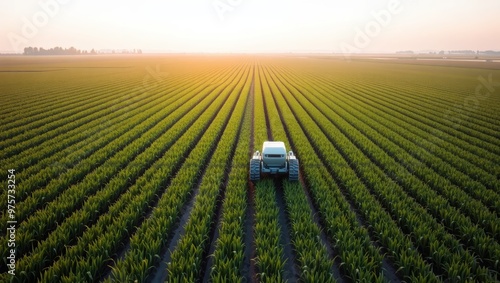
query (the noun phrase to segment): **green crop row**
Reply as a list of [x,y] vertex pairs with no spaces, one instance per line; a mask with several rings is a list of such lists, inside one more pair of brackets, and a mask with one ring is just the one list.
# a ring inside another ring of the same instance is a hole
[[[387,99],[384,101],[378,99],[376,95],[370,95],[373,91],[368,88],[362,88],[363,92],[359,91],[360,86],[355,86],[351,87],[347,84],[323,80],[325,85],[335,86],[336,90],[335,93],[341,93],[351,100],[355,99],[356,102],[361,101],[371,106],[369,108],[378,113],[383,117],[397,124],[405,123],[405,128],[420,137],[416,141],[422,147],[433,151],[437,145],[467,160],[493,175],[500,174],[500,167],[498,164],[498,159],[488,151],[445,132],[426,123],[425,118],[417,119],[408,115],[407,111],[401,111],[399,106],[391,107],[392,101]],[[344,94],[347,87],[350,91],[346,94]]]
[[[427,205],[431,202],[437,202],[436,207],[440,210],[433,210],[437,218],[441,218],[450,211],[457,210],[446,203],[449,201],[459,209],[467,213],[469,217],[477,222],[495,237],[500,234],[499,218],[480,202],[468,196],[461,188],[467,187],[467,183],[459,187],[452,184],[448,179],[432,170],[408,153],[420,150],[417,146],[402,139],[389,131],[388,125],[382,126],[374,121],[367,121],[368,114],[358,114],[356,118],[352,117],[351,112],[359,113],[354,107],[347,104],[340,98],[334,99],[329,95],[319,95],[317,91],[324,93],[329,93],[320,85],[302,81],[302,86],[308,86],[313,91],[304,96],[309,101],[319,110],[347,136],[356,143],[357,147],[363,150],[363,152],[373,160],[377,160],[377,156],[388,159],[383,170],[394,176],[394,180],[401,184],[411,192],[411,187],[421,187],[416,191],[422,194],[427,191],[426,197],[417,197],[422,203]],[[468,239],[474,237],[485,239],[484,233],[480,232],[465,236],[459,227],[475,226],[469,220],[462,217],[459,222],[455,218],[448,224],[460,238]],[[398,129],[398,133],[404,132],[404,128],[399,130],[397,125],[389,125],[394,129]],[[445,199],[433,192],[429,187],[444,195]],[[353,134],[353,126],[363,134]],[[374,142],[378,147],[366,148]],[[398,145],[402,145],[406,152],[400,149]],[[350,122],[339,122],[344,119]],[[425,152],[421,155],[430,155]],[[404,163],[403,167],[398,161]],[[390,160],[390,156],[395,160]],[[366,125],[373,127],[372,129]]]
[[[94,148],[89,149],[86,145],[79,149],[73,148],[74,152],[62,158],[59,156],[58,162],[65,164],[77,163],[70,169],[64,165],[56,166],[50,166],[44,169],[38,174],[34,174],[31,178],[26,176],[26,170],[18,174],[18,178],[23,180],[22,184],[17,191],[17,202],[22,203],[16,212],[16,218],[18,222],[22,222],[25,218],[36,210],[49,203],[66,188],[75,183],[107,160],[109,156],[103,155],[97,160],[92,158],[93,154],[104,149]],[[128,118],[125,123],[117,124],[117,127],[110,127],[104,131],[109,131],[109,135],[101,138],[97,138],[88,145],[97,144],[112,148],[116,151],[120,150],[133,140],[148,130],[191,99],[202,89],[199,86],[197,90],[189,89],[185,92],[181,92],[176,96],[166,98],[174,98],[161,101],[153,101],[154,105],[146,104],[144,108],[139,108],[131,112],[134,116]],[[170,116],[170,125],[173,125],[183,114],[191,109],[184,106],[185,112]],[[110,142],[107,138],[109,136],[116,140]],[[47,184],[45,184],[49,178],[55,178]],[[44,199],[44,202],[40,202],[39,199]],[[107,151],[112,154],[114,151]],[[19,168],[17,165],[12,168]]]
[[[224,100],[224,96],[218,96],[218,91],[207,89],[205,94],[199,93],[201,99],[207,97],[200,102],[194,101],[184,106],[192,110],[189,115],[186,115],[157,140],[151,143],[147,150],[139,155],[107,183],[105,187],[92,196],[88,196],[80,211],[66,218],[62,224],[44,241],[39,244],[30,255],[19,260],[19,267],[27,267],[23,270],[41,270],[47,263],[40,259],[47,258],[52,258],[60,254],[64,248],[64,246],[85,230],[85,226],[96,220],[100,213],[105,212],[106,205],[114,202],[131,183],[139,175],[171,146],[173,149],[169,151],[173,156],[172,163],[181,159],[183,155],[197,140],[209,123],[208,117],[215,115],[217,109]],[[80,199],[74,196],[81,192],[88,192],[93,186],[83,187],[79,190],[74,190],[73,198]],[[140,139],[130,145],[132,149],[137,148],[139,144],[150,144]],[[160,129],[166,129],[165,125],[170,121],[166,119],[156,127]],[[204,120],[192,126],[202,112]],[[176,141],[182,135],[180,148],[171,145],[175,143],[180,144]],[[138,217],[133,221],[123,222],[130,224],[137,223]],[[156,169],[160,166],[157,161],[153,168]],[[69,201],[61,202],[67,205],[72,205]],[[151,138],[148,134],[142,138]],[[168,164],[170,170],[175,169]],[[179,109],[180,115],[184,109]],[[210,111],[205,111],[210,106]],[[189,128],[189,132],[183,132]],[[118,244],[113,240],[111,243]]]
[[256,254],[255,263],[258,271],[257,275],[259,282],[284,282],[284,271],[285,263],[283,247],[280,242],[280,237],[281,229],[278,220],[278,216],[279,210],[277,206],[275,187],[272,181],[268,179],[257,182],[255,186],[255,217],[254,234]]
[[[37,146],[24,150],[19,154],[15,156],[1,161],[0,166],[8,165],[23,169],[24,174],[27,166],[37,163],[37,161],[65,150],[70,150],[70,146],[77,142],[82,142],[90,136],[96,134],[101,134],[103,127],[109,127],[105,129],[112,129],[112,125],[119,123],[118,117],[125,119],[132,116],[130,112],[134,111],[138,108],[138,104],[144,104],[155,99],[161,98],[163,100],[174,96],[189,87],[193,87],[192,80],[195,77],[183,77],[176,80],[170,80],[166,88],[157,88],[149,89],[149,91],[137,96],[124,96],[117,99],[111,108],[113,110],[111,114],[97,119],[58,136]],[[33,170],[26,174],[33,174]],[[101,91],[93,91],[97,94]],[[28,157],[32,157],[31,161]]]
[[[38,94],[42,97],[50,97],[49,101],[43,102],[39,100],[24,103],[16,107],[11,107],[13,113],[6,113],[5,123],[0,126],[1,133],[0,138],[6,140],[26,131],[31,129],[35,129],[44,125],[66,117],[76,113],[79,107],[84,107],[101,98],[102,94],[100,91],[95,91],[95,86],[90,88],[88,87],[78,88],[71,87],[71,91],[63,88],[57,91]],[[124,86],[122,82],[106,83],[101,86],[103,89],[120,90],[122,91],[134,85],[133,81]],[[66,115],[62,117],[57,117],[57,115]]]
[[[3,116],[8,123],[3,126],[1,130],[14,128],[24,124],[18,121],[26,118],[30,123],[48,117],[44,113],[47,109],[60,111],[54,113],[56,113],[71,109],[83,103],[94,100],[99,97],[100,92],[95,92],[95,89],[102,88],[115,88],[122,85],[126,82],[133,86],[139,85],[147,69],[138,67],[127,69],[125,72],[117,73],[111,69],[106,72],[99,72],[93,75],[89,72],[76,69],[54,76],[49,73],[42,74],[40,73],[36,76],[29,76],[29,78],[35,78],[32,82],[24,76],[15,76],[9,81],[11,88],[6,91],[9,95],[3,102],[7,107],[1,111]],[[17,98],[11,100],[12,95]],[[51,105],[53,106],[48,108],[45,107]]]
[[[49,192],[54,191],[59,192],[62,188],[64,191],[57,196],[54,201],[49,203],[45,208],[37,211],[19,225],[17,240],[19,244],[18,255],[22,255],[26,252],[31,249],[32,244],[29,243],[43,238],[50,231],[57,226],[57,222],[64,220],[66,215],[79,208],[85,199],[83,196],[90,196],[91,192],[96,192],[100,187],[103,184],[118,172],[138,154],[148,147],[151,142],[162,134],[197,103],[205,96],[201,95],[196,99],[180,108],[171,119],[165,119],[159,124],[144,133],[141,127],[137,127],[120,138],[126,140],[141,135],[141,138],[133,141],[120,151],[115,153],[115,145],[121,141],[119,139],[114,142],[99,150],[94,154],[76,167],[70,170],[67,174],[63,175],[50,187],[45,190],[50,198]],[[84,175],[85,176],[82,181],[67,188],[66,186],[72,183],[65,180],[72,178],[70,174]],[[86,176],[86,172],[90,172],[88,168],[95,162],[100,163],[101,158],[107,158],[103,164]],[[190,124],[184,122],[179,130],[185,130]],[[162,113],[157,113],[156,116],[162,116]],[[7,239],[2,238],[2,242]]]
[[[447,278],[474,278],[482,280],[488,277],[488,271],[478,265],[477,260],[467,250],[463,249],[457,241],[447,233],[444,227],[435,221],[422,207],[418,205],[378,167],[355,146],[353,146],[347,137],[335,127],[331,127],[331,123],[318,109],[305,99],[294,100],[295,97],[300,97],[300,93],[296,90],[293,94],[287,95],[286,99],[290,104],[295,115],[309,136],[313,137],[312,142],[318,146],[326,144],[330,141],[338,145],[347,159],[351,161],[356,172],[369,186],[373,193],[377,194],[382,202],[398,221],[404,231],[411,231],[418,247],[434,260],[436,270],[443,270]],[[376,157],[378,162],[386,163],[388,159],[381,156]],[[359,138],[365,137],[358,132],[351,131],[352,136],[356,134]],[[459,272],[453,267],[457,264],[463,266]],[[369,149],[374,153],[375,149],[373,146]],[[365,145],[369,144],[365,139]],[[332,171],[335,166],[331,165]],[[318,133],[325,133],[319,136]],[[491,243],[490,239],[487,243]]]
[[[228,84],[221,97],[228,97],[223,108],[215,109],[217,115],[196,145],[188,155],[183,164],[158,202],[152,213],[140,226],[130,240],[130,248],[124,256],[117,261],[112,271],[112,277],[107,279],[122,282],[138,280],[142,282],[146,279],[152,268],[159,260],[159,255],[166,246],[169,235],[178,219],[180,212],[190,193],[200,177],[201,170],[218,140],[233,111],[244,83],[246,75],[238,74],[238,81]],[[243,70],[248,75],[248,69]],[[138,261],[143,263],[138,265]]]
[[192,282],[201,276],[202,262],[206,260],[204,256],[210,244],[210,231],[215,215],[218,198],[224,188],[221,188],[224,182],[226,168],[230,163],[229,161],[239,135],[239,131],[245,110],[251,81],[249,74],[245,80],[245,84],[241,92],[239,99],[226,127],[222,136],[206,169],[199,187],[189,219],[185,226],[185,231],[171,255],[171,259],[168,263],[168,282],[178,282],[184,280]]
[[[117,90],[115,89],[107,89],[100,92],[99,98],[87,104],[68,111],[71,113],[66,113],[56,114],[52,116],[55,120],[34,129],[29,128],[24,132],[15,136],[12,138],[0,141],[0,145],[3,149],[0,153],[0,158],[5,159],[20,153],[24,150],[40,144],[43,142],[94,120],[112,113],[113,107],[118,99],[124,95],[123,91],[130,89],[130,85],[126,85]],[[133,96],[142,94],[136,90],[133,94],[128,94]]]
[[469,122],[465,119],[462,119],[458,128],[454,126],[455,121],[448,119],[443,113],[442,105],[433,105],[421,100],[414,96],[419,92],[414,90],[413,95],[405,95],[398,92],[393,93],[390,89],[378,87],[373,88],[379,90],[382,95],[379,97],[388,97],[390,93],[390,99],[403,106],[402,109],[406,108],[410,109],[414,112],[426,117],[426,118],[442,125],[445,127],[451,128],[457,131],[455,135],[459,136],[464,135],[468,137],[475,138],[490,149],[496,149],[495,151],[498,155],[500,151],[500,141],[494,135],[492,131],[487,128],[483,127],[481,121]]
[[[321,237],[320,228],[315,224],[312,213],[303,188],[300,183],[292,183],[284,180],[283,188],[287,214],[290,220],[290,229],[291,237],[296,256],[296,265],[298,265],[300,272],[300,282],[334,282],[332,271],[333,262],[329,257],[328,251],[321,241]],[[274,139],[282,141],[289,146],[290,144],[280,119],[270,119],[270,128]],[[272,93],[266,85],[265,89],[268,94],[266,101],[267,112],[270,117],[279,117],[278,111],[274,105]],[[262,81],[268,85],[265,75]],[[302,156],[298,156],[299,160]]]
[[[244,257],[244,230],[245,216],[247,205],[248,161],[248,148],[250,147],[251,127],[253,117],[254,97],[250,93],[245,110],[239,137],[230,167],[224,199],[222,203],[221,214],[221,221],[213,255],[213,265],[209,271],[211,281],[216,283],[221,282],[243,282],[242,268]],[[252,86],[249,91],[252,92]]]
[[[198,139],[207,128],[216,113],[216,109],[220,108],[223,102],[227,99],[227,95],[220,95],[204,112],[183,136],[177,140],[168,151],[147,170],[113,205],[106,214],[101,215],[97,223],[88,229],[74,246],[69,249],[66,255],[61,256],[57,262],[43,274],[43,281],[50,282],[55,279],[70,282],[79,281],[79,278],[86,278],[86,281],[96,281],[102,271],[121,246],[120,242],[133,232],[146,212],[148,207],[161,192],[162,188],[175,172],[175,168],[178,168],[188,150],[195,145]],[[160,146],[172,138],[166,135],[155,144]],[[211,95],[219,94],[220,89],[216,89]],[[119,176],[116,181],[124,180],[123,176]],[[103,257],[102,250],[107,251]],[[91,279],[86,274],[92,274]]]
[[[450,143],[442,141],[442,137],[435,137],[436,141],[440,141],[438,145],[443,142],[442,146],[438,147],[432,143],[425,146],[431,147],[432,153],[426,151],[418,154],[420,155],[425,154],[423,161],[439,173],[453,178],[449,179],[456,184],[465,188],[470,188],[470,192],[480,198],[488,200],[492,194],[487,191],[485,187],[486,186],[499,192],[500,188],[499,182],[496,180],[494,168],[499,166],[489,162],[472,154],[468,151],[458,150]],[[419,135],[417,140],[421,140],[430,134],[418,129],[412,129]],[[361,95],[366,95],[368,90],[366,89],[360,91],[352,89],[351,93],[358,93]],[[466,161],[474,162],[478,166],[482,167],[482,170]],[[395,111],[389,110],[384,116]],[[413,135],[410,140],[416,139]],[[374,90],[370,90],[369,93],[375,92]],[[453,138],[453,140],[459,140],[459,138]],[[500,198],[497,196],[494,200]],[[420,156],[415,157],[422,158]],[[483,185],[478,183],[483,183]]]
[[[303,164],[302,168],[310,168],[310,173],[306,172],[306,177],[310,183],[314,197],[322,213],[321,206],[328,200],[338,199],[339,206],[346,206],[343,202],[343,197],[330,193],[338,191],[339,187],[333,186],[330,192],[322,192],[321,187],[330,187],[335,183],[330,176],[334,176],[341,186],[340,190],[345,192],[357,208],[357,210],[369,224],[369,228],[372,234],[385,249],[392,260],[401,276],[415,280],[431,282],[438,281],[431,268],[422,258],[413,246],[409,238],[405,236],[387,213],[378,203],[345,160],[340,153],[332,149],[330,141],[318,141],[311,138],[310,133],[316,132],[313,123],[304,128],[299,124],[296,117],[288,106],[286,102],[282,96],[278,101],[285,125],[292,140],[299,150],[307,150],[307,154],[301,154],[301,156],[315,156],[316,158],[310,160],[308,165]],[[330,215],[325,211],[325,220],[329,226],[328,232],[340,253],[341,260],[346,263],[342,266],[351,278],[371,278],[371,276],[380,278],[381,264],[381,257],[376,250],[370,253],[371,257],[367,257],[367,252],[353,252],[353,249],[364,248],[369,251],[374,249],[364,229],[355,229],[352,233],[349,229],[341,227],[349,224],[353,226],[358,225],[355,217],[348,214],[336,222],[329,222]],[[324,185],[317,181],[321,176],[331,180]],[[326,172],[326,168],[331,168],[331,164],[335,164],[334,174]],[[371,266],[371,272],[366,272],[366,266]],[[283,93],[290,95],[288,91],[282,87]],[[321,160],[325,161],[326,167],[322,164]],[[315,184],[319,184],[320,188],[315,188]],[[321,155],[316,157],[316,150]],[[317,145],[312,147],[311,142]],[[374,278],[366,280],[374,281]],[[294,103],[294,107],[299,105]],[[347,206],[347,211],[351,209]],[[362,270],[364,274],[359,274]]]
[[[443,90],[428,90],[428,91],[410,87],[406,85],[401,86],[397,88],[393,88],[381,85],[375,82],[370,84],[373,89],[390,91],[400,97],[406,98],[408,102],[412,102],[412,105],[417,105],[421,113],[426,113],[435,114],[446,119],[443,113],[443,106],[447,109],[453,109],[453,107],[457,107],[456,102],[448,103],[444,101],[447,95]],[[490,117],[485,117],[480,111],[469,111],[468,107],[460,107],[460,112],[464,114],[460,116],[461,122],[461,126],[476,130],[489,136],[499,138],[499,133],[500,127],[494,127],[494,120]],[[450,97],[456,95],[456,93],[450,93]],[[440,98],[440,100],[435,100],[436,96]],[[488,140],[495,142],[491,138]],[[468,111],[467,115],[464,111]],[[468,93],[466,96],[472,94]]]
[[[255,207],[254,226],[254,241],[256,258],[254,259],[257,270],[257,279],[261,282],[283,282],[285,263],[283,246],[280,242],[281,228],[278,221],[279,210],[277,206],[275,187],[273,182],[269,179],[258,182],[254,185],[254,202]],[[268,134],[266,124],[266,119],[262,83],[258,69],[256,69],[255,74],[254,103],[254,135],[253,144],[254,150],[260,150],[260,147],[264,141],[268,140]]]
[[333,260],[329,256],[327,249],[321,241],[320,228],[315,224],[312,213],[301,185],[297,183],[292,183],[285,179],[284,184],[284,194],[288,215],[290,219],[292,243],[297,256],[297,261],[300,271],[300,281],[313,283],[318,282],[335,282],[332,272]]
[[[397,84],[398,89],[403,89],[410,93],[411,93],[415,90],[419,90],[419,96],[430,102],[434,102],[435,105],[440,105],[446,107],[447,109],[457,107],[457,101],[462,102],[461,100],[466,98],[473,94],[471,90],[475,92],[475,89],[481,82],[477,73],[471,75],[469,73],[461,77],[454,76],[450,77],[439,76],[438,80],[433,80],[440,85],[429,84],[429,80],[411,82],[400,84],[402,83]],[[466,107],[462,107],[458,104],[466,117],[473,121],[487,122],[482,124],[485,126],[490,127],[500,132],[500,122],[497,118],[496,111],[490,107],[481,107],[481,111],[477,111],[478,109],[464,105]],[[484,79],[488,79],[489,75],[483,76]],[[490,97],[492,103],[495,97]],[[421,71],[419,75],[423,75]]]
[[[56,278],[66,280],[70,282],[81,276],[86,277],[86,273],[92,274],[93,280],[97,278],[99,273],[117,250],[124,238],[131,233],[144,215],[148,206],[154,199],[183,159],[184,154],[190,149],[208,126],[210,121],[215,115],[215,109],[219,108],[228,96],[219,96],[215,101],[203,106],[199,104],[192,110],[202,107],[204,112],[201,116],[197,117],[192,112],[190,119],[198,119],[183,136],[176,141],[175,136],[166,135],[151,145],[154,147],[167,145],[175,142],[170,149],[145,172],[113,205],[106,214],[101,215],[96,224],[86,230],[75,246],[68,250],[67,256],[62,256],[44,275],[44,280],[50,281]],[[118,175],[114,180],[115,185],[128,179]],[[143,156],[150,158],[157,155],[151,152]],[[220,88],[213,91],[212,96],[218,96]],[[106,250],[106,257],[101,257],[102,249]],[[129,169],[134,170],[133,166]],[[135,167],[138,167],[136,162]]]
[[[349,214],[350,208],[342,197],[338,195],[334,196],[332,191],[329,191],[329,187],[333,185],[334,181],[327,178],[328,173],[324,172],[324,167],[318,167],[319,159],[309,144],[305,143],[304,136],[299,137],[301,129],[291,122],[296,119],[290,113],[286,113],[283,99],[281,96],[281,91],[277,86],[268,71],[264,71],[267,78],[266,88],[273,95],[267,101],[267,107],[271,111],[270,115],[279,117],[281,114],[283,124],[290,136],[301,162],[301,167],[304,171],[315,201],[319,207],[320,212],[327,226],[327,232],[332,243],[335,243],[335,248],[340,252],[341,268],[347,276],[353,280],[364,280],[370,282],[378,282],[382,280],[381,269],[382,257],[379,252],[371,243],[366,230],[359,228],[354,214]],[[282,140],[287,138],[285,132],[281,131],[279,136]],[[275,128],[279,127],[275,123]]]
[[390,94],[386,89],[379,92],[372,92],[372,90],[367,90],[370,94],[370,99],[376,101],[388,108],[407,117],[412,124],[423,123],[429,133],[437,132],[444,137],[449,137],[452,142],[459,144],[463,144],[467,147],[474,147],[477,152],[486,158],[496,162],[500,162],[500,146],[479,139],[482,135],[478,133],[480,137],[476,137],[471,131],[466,133],[461,131],[462,127],[456,128],[457,124],[451,119],[440,121],[445,114],[443,111],[429,117],[426,115],[419,114],[419,112],[414,111],[413,107],[405,103],[403,99],[394,99],[392,94]]

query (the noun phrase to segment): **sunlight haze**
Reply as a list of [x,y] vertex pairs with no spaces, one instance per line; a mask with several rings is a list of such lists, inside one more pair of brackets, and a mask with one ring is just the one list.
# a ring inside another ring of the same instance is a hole
[[23,1],[1,0],[0,52],[22,52],[23,48],[28,46],[49,48],[59,46],[66,48],[73,46],[79,49],[141,49],[145,52],[341,52],[347,49],[357,53],[392,52],[403,50],[483,50],[500,48],[500,20],[498,16],[500,1],[489,0],[483,1],[378,0],[336,1],[317,0],[311,1],[214,0],[162,1],[158,0],[138,1],[55,0]]

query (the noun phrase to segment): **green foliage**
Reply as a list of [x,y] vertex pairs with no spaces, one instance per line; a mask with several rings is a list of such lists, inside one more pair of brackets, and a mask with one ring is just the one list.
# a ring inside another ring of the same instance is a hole
[[[52,58],[34,59],[31,63],[59,70],[55,72],[18,72],[30,67],[20,58],[6,58],[5,72],[0,72],[0,163],[2,179],[6,179],[8,167],[16,170],[16,278],[2,272],[0,282],[148,282],[157,268],[177,226],[184,225],[184,235],[175,244],[167,268],[169,282],[201,281],[208,257],[213,262],[207,275],[211,282],[244,282],[251,273],[258,282],[284,282],[288,265],[296,269],[299,282],[333,282],[335,268],[345,280],[360,282],[385,282],[396,276],[406,282],[498,282],[500,250],[500,137],[499,100],[497,96],[479,97],[473,95],[482,75],[498,79],[500,71],[368,62],[357,60],[350,63],[324,58],[265,57],[157,56],[138,60],[101,58],[97,61],[61,62]],[[251,186],[248,181],[248,162],[251,148],[257,151],[269,135],[284,142],[300,159],[301,181],[296,183],[264,179]],[[252,201],[255,209],[251,259],[245,252],[247,202]],[[3,204],[0,217],[0,246],[7,247],[7,217]],[[179,223],[183,208],[192,198],[196,185],[198,189],[187,223]],[[167,77],[151,77],[151,64],[173,72]],[[255,262],[255,271],[244,270],[245,260]],[[285,258],[285,245],[291,246],[293,258]],[[282,243],[283,231],[289,231],[290,243]],[[276,204],[282,194],[285,212]],[[9,250],[4,248],[0,250],[4,263]],[[0,199],[7,199],[7,190],[1,190]],[[213,228],[218,229],[218,238],[211,238]],[[207,254],[212,243],[216,244],[213,254]],[[397,274],[387,275],[388,264]],[[282,224],[279,219],[282,212],[288,220]],[[220,205],[221,219],[216,219],[216,210]]]

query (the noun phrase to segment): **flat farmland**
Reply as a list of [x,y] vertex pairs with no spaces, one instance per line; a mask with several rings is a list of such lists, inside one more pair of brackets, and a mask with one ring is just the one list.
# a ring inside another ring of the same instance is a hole
[[[403,62],[357,58],[347,61],[327,56],[253,55],[142,55],[130,56],[3,56],[0,65],[0,177],[2,181],[0,220],[1,282],[414,282],[494,282],[500,280],[500,70],[493,64],[411,64],[411,59]],[[249,182],[249,159],[265,140],[282,140],[300,161],[300,182],[290,182],[287,178],[267,177],[255,183]]]

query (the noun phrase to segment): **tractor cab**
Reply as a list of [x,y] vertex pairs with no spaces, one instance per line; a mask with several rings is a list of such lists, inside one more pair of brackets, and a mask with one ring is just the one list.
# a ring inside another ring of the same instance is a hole
[[287,155],[285,146],[283,142],[273,142],[267,141],[263,143],[262,154],[262,163],[265,168],[271,170],[286,170],[287,161],[286,156]]

